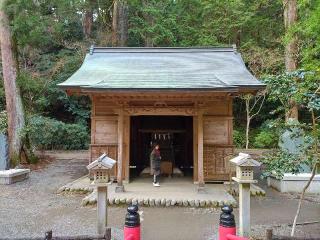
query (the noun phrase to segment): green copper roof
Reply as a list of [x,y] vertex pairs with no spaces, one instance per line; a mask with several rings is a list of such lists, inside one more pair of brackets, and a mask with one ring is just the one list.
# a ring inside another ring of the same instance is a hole
[[234,48],[91,48],[79,70],[74,73],[69,79],[58,85],[64,88],[80,88],[88,90],[92,89],[108,91],[111,90],[180,90],[222,90],[235,91],[242,87],[257,89],[265,87],[247,69],[239,53]]

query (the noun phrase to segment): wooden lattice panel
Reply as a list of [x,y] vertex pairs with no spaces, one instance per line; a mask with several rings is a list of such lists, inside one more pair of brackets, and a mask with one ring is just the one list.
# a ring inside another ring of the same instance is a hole
[[233,147],[231,146],[221,146],[209,145],[205,145],[204,148],[204,177],[205,181],[224,181],[229,179],[230,170],[229,165],[229,159],[233,152]]

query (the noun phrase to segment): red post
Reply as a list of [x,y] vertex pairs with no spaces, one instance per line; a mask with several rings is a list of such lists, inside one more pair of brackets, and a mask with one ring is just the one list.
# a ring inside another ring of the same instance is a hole
[[231,206],[226,205],[221,208],[222,212],[220,216],[219,233],[219,240],[228,240],[227,235],[236,235],[236,228],[235,223],[234,216],[232,213],[233,209],[232,206]]
[[221,208],[222,212],[220,216],[219,233],[219,240],[249,240],[246,238],[236,236],[236,226],[234,216],[232,213],[233,209],[232,206],[231,206],[226,205]]
[[250,240],[248,238],[240,237],[235,235],[229,234],[227,234],[227,239],[230,240]]
[[124,240],[140,240],[141,238],[140,218],[138,211],[138,206],[136,205],[129,205],[127,209],[128,212],[127,212],[125,220],[124,235]]

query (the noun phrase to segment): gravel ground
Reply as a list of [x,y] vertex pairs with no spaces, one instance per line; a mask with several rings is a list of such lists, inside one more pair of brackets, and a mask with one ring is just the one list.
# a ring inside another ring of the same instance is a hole
[[[52,162],[43,168],[32,171],[29,180],[11,185],[0,185],[0,237],[8,237],[43,236],[45,231],[52,229],[54,235],[71,235],[96,234],[96,207],[81,207],[81,201],[84,195],[76,194],[55,194],[58,188],[86,174],[86,160],[66,159],[61,159]],[[216,209],[174,208],[159,208],[143,207],[142,235],[144,240],[173,239],[195,240],[200,239],[207,240],[216,239],[218,222],[220,211]],[[289,234],[290,228],[287,224],[291,222],[295,213],[298,201],[295,195],[281,194],[273,190],[267,190],[267,197],[257,197],[252,200],[252,233],[255,238],[262,238],[265,234],[266,227],[274,226],[275,233],[285,235]],[[308,200],[304,202],[299,222],[320,220],[320,205],[319,196],[308,196]],[[108,214],[108,223],[113,229],[113,239],[120,239],[126,210],[120,207],[110,207]],[[311,234],[320,234],[320,224],[298,226],[296,235],[307,236]],[[236,208],[235,212],[236,218],[238,213]]]

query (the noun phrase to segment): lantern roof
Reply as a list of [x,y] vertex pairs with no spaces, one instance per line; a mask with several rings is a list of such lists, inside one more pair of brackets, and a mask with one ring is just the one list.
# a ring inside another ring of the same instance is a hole
[[109,157],[108,157],[106,153],[104,153],[98,158],[94,161],[90,163],[87,167],[88,170],[99,169],[110,169],[115,165],[116,161],[113,159]]
[[262,164],[261,163],[253,159],[252,159],[250,155],[245,153],[239,153],[239,155],[229,161],[237,166],[241,166],[245,167],[246,166],[258,167]]

